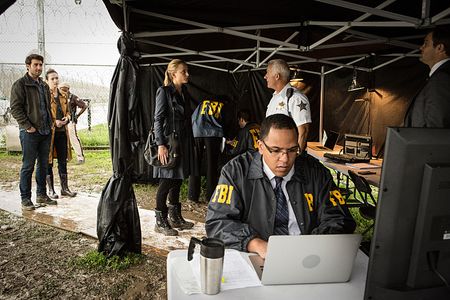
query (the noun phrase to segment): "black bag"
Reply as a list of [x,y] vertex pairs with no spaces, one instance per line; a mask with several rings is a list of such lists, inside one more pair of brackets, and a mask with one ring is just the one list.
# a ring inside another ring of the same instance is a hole
[[169,153],[168,158],[168,163],[163,166],[158,158],[158,146],[156,142],[155,134],[153,128],[152,128],[149,133],[146,144],[144,150],[144,157],[148,164],[155,167],[164,168],[175,168],[178,164],[181,156],[179,150],[179,146],[178,135],[176,132],[172,132],[169,136],[167,145]]
[[[181,158],[179,143],[179,138],[178,134],[175,130],[175,113],[174,104],[169,99],[168,103],[172,111],[172,128],[173,130],[168,137],[168,141],[166,146],[168,147],[168,151],[167,164],[162,165],[158,158],[158,146],[156,142],[156,138],[153,126],[149,133],[146,144],[144,150],[144,157],[148,164],[155,167],[171,169],[177,166]],[[163,90],[167,93],[167,88]]]

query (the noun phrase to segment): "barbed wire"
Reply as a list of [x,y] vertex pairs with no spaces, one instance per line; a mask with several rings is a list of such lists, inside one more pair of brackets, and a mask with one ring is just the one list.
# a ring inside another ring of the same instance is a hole
[[[119,30],[114,24],[101,0],[83,0],[81,5],[77,5],[74,0],[44,0],[44,21],[45,43],[48,47],[47,54],[57,57],[56,51],[61,52],[73,51],[73,48],[92,47],[104,47],[101,51],[110,56],[117,54],[116,43],[119,36]],[[0,50],[2,54],[0,62],[14,63],[23,61],[23,54],[34,48],[37,48],[38,30],[38,12],[37,1],[18,0],[0,16]],[[84,58],[89,58],[89,53],[92,53],[92,49],[84,49],[72,56],[79,62]],[[52,63],[72,63],[69,61],[62,61],[58,59]],[[97,55],[103,60],[105,56]],[[115,64],[115,60],[109,63]],[[34,46],[29,45],[34,42]]]
[[[44,0],[44,11],[45,50],[44,57],[46,69],[55,68],[59,74],[60,82],[68,82],[71,87],[71,92],[83,99],[89,99],[92,116],[92,125],[106,123],[110,83],[119,55],[116,47],[119,30],[114,24],[101,0],[82,0],[81,5],[76,5],[74,0]],[[8,108],[11,89],[12,84],[27,72],[24,61],[26,56],[31,53],[38,53],[38,13],[37,1],[23,0],[18,0],[0,16],[0,81],[0,115],[4,115]],[[87,117],[82,116],[79,121],[79,128],[88,127]],[[0,126],[0,147],[4,146],[4,127]]]

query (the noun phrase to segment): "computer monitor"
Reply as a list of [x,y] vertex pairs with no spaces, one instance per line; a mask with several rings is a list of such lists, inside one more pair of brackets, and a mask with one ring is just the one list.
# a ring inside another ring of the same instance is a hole
[[372,240],[364,299],[370,300],[385,299],[450,299],[450,218],[450,129],[414,128],[388,128],[374,233]]

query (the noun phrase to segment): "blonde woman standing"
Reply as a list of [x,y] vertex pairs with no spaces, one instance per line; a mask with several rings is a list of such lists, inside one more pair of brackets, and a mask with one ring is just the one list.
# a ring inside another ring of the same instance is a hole
[[[156,139],[158,146],[158,158],[163,165],[167,164],[168,154],[168,137],[174,130],[178,134],[181,151],[181,159],[175,167],[171,168],[164,168],[154,167],[153,176],[160,179],[156,199],[156,220],[155,231],[168,236],[178,235],[177,227],[180,230],[193,228],[194,223],[185,221],[181,214],[180,189],[183,180],[189,176],[192,170],[193,143],[192,130],[190,125],[191,113],[189,96],[184,85],[188,82],[189,76],[187,64],[183,61],[178,59],[173,59],[168,65],[165,73],[164,86],[157,89],[156,96],[156,104],[154,118],[154,127]],[[167,206],[167,199],[169,203]]]

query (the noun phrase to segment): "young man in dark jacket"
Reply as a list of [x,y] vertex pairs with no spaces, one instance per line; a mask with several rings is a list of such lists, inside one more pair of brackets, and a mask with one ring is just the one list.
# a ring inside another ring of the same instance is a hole
[[353,233],[356,224],[348,210],[343,199],[334,183],[330,172],[316,159],[308,155],[299,155],[298,134],[297,126],[290,117],[280,114],[268,116],[262,123],[259,143],[259,152],[253,154],[247,152],[235,158],[223,167],[217,188],[209,203],[205,226],[208,237],[222,238],[227,247],[243,251],[255,252],[264,258],[267,250],[267,241],[270,235],[330,234],[343,233]]
[[237,136],[234,140],[228,141],[226,143],[233,147],[227,151],[227,154],[233,157],[248,151],[254,152],[258,151],[258,143],[260,131],[260,127],[259,124],[250,121],[250,114],[248,110],[240,110],[238,113],[238,122],[240,129]]
[[11,91],[11,98],[10,103],[12,116],[17,120],[20,130],[20,139],[22,148],[23,162],[20,174],[20,191],[22,204],[22,208],[26,210],[34,210],[35,208],[31,200],[31,181],[35,163],[37,158],[36,177],[37,188],[36,195],[36,200],[38,204],[49,204],[54,205],[58,203],[48,197],[46,191],[46,174],[50,144],[52,123],[50,109],[50,91],[48,86],[40,77],[43,67],[43,56],[36,54],[32,54],[27,57],[25,61],[27,69],[27,73],[13,84]]

